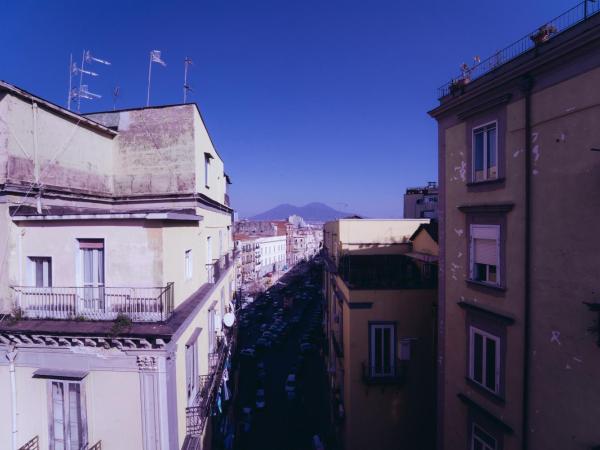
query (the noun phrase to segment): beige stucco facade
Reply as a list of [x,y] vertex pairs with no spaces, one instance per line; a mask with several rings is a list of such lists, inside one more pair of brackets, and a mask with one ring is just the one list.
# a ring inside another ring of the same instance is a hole
[[[6,83],[0,84],[0,336],[0,448],[16,449],[37,435],[41,448],[54,448],[60,423],[71,448],[80,432],[79,446],[102,442],[103,449],[177,449],[185,442],[205,441],[203,448],[210,448],[210,419],[198,404],[212,398],[223,382],[223,367],[233,343],[233,334],[222,324],[223,315],[232,311],[235,280],[233,266],[232,211],[227,205],[224,163],[213,145],[195,104],[93,114],[87,117],[73,114]],[[59,385],[77,390],[78,400],[58,393]],[[75,415],[65,418],[56,416],[64,408]],[[185,422],[197,425],[191,432]]]
[[[356,284],[351,274],[343,272],[344,259],[350,257],[369,258],[370,264],[396,264],[399,260],[381,258],[402,257],[411,265],[409,254],[431,250],[433,256],[438,254],[431,238],[416,236],[419,240],[415,246],[409,239],[421,224],[427,224],[430,220],[372,220],[345,219],[324,224],[324,251],[325,255],[324,292],[326,299],[326,333],[328,337],[327,360],[331,386],[334,417],[340,445],[345,449],[429,449],[433,447],[433,432],[435,428],[435,403],[434,340],[435,308],[437,292],[434,284],[423,284],[416,288],[398,287],[394,289]],[[388,372],[382,374],[373,359],[382,351],[376,343],[376,327],[385,326],[392,334],[391,341],[385,343],[393,348]]]

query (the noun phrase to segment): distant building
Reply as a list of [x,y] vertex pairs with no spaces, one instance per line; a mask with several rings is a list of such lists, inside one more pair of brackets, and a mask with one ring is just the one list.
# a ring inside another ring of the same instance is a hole
[[339,448],[353,450],[432,449],[435,439],[435,333],[437,294],[437,234],[428,219],[387,220],[341,219],[324,225],[324,291],[326,303],[325,330],[327,338],[326,355]]
[[276,236],[260,237],[255,240],[259,247],[260,254],[257,266],[258,272],[260,276],[264,276],[268,274],[282,271],[286,263],[286,235],[274,235]]
[[437,219],[438,215],[438,187],[436,182],[429,182],[427,186],[407,188],[404,197],[404,218],[424,218]]
[[[600,449],[598,418],[600,399],[599,297],[600,209],[600,2],[582,2],[532,33],[440,88],[440,105],[429,113],[437,120],[439,141],[440,235],[439,410],[439,449],[466,449],[506,450],[529,449]],[[485,42],[486,47],[501,44]]]

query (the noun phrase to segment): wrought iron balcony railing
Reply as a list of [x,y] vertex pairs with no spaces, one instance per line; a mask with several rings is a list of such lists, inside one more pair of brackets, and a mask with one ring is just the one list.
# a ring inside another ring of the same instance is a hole
[[30,440],[18,449],[19,450],[39,450],[39,438],[40,437],[36,436]]
[[585,0],[547,23],[535,31],[530,33],[486,59],[470,67],[465,68],[459,76],[438,88],[438,98],[442,98],[452,93],[457,89],[505,64],[532,49],[538,45],[588,19],[600,12],[600,2],[593,0]]
[[17,295],[17,305],[26,317],[38,319],[76,319],[81,318],[89,320],[115,320],[120,313],[125,315],[135,322],[147,322],[164,321],[172,314],[174,305],[174,283],[169,283],[164,287],[112,287],[108,286],[50,287],[12,286]]
[[224,367],[229,353],[230,345],[227,344],[226,338],[221,338],[217,340],[217,346],[209,355],[209,373],[199,377],[199,388],[192,406],[186,408],[186,435],[194,437],[198,437],[202,435],[207,419],[211,413],[211,409],[215,402],[222,379]]
[[234,261],[233,255],[230,251],[219,258],[220,259],[214,259],[212,263],[206,264],[207,274],[208,283],[214,284],[218,281],[228,268],[232,266]]
[[395,364],[389,366],[379,365],[369,365],[366,363],[362,363],[362,378],[364,383],[368,385],[387,384],[403,384],[405,380],[406,370],[406,366],[397,361]]

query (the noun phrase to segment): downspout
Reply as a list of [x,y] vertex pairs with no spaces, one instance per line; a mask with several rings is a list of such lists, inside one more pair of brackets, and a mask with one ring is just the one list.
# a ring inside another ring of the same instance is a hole
[[531,102],[531,92],[534,81],[531,75],[527,75],[523,78],[521,87],[524,95],[525,105],[525,235],[524,276],[524,316],[523,320],[524,324],[523,379],[523,387],[522,412],[523,416],[522,429],[522,450],[528,450],[529,418],[529,408],[530,402],[529,387],[530,365],[531,330],[531,234],[532,226],[531,215],[532,163]]
[[17,443],[18,432],[17,423],[17,406],[16,383],[15,368],[14,361],[17,355],[17,350],[14,344],[10,344],[9,350],[6,354],[6,357],[9,362],[9,367],[11,390],[11,398],[12,420],[12,450],[18,450]]

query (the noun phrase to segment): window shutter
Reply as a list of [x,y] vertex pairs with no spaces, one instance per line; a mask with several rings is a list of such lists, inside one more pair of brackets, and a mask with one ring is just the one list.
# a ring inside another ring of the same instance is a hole
[[491,265],[498,266],[498,246],[496,240],[486,239],[474,239],[474,259],[475,263]]

